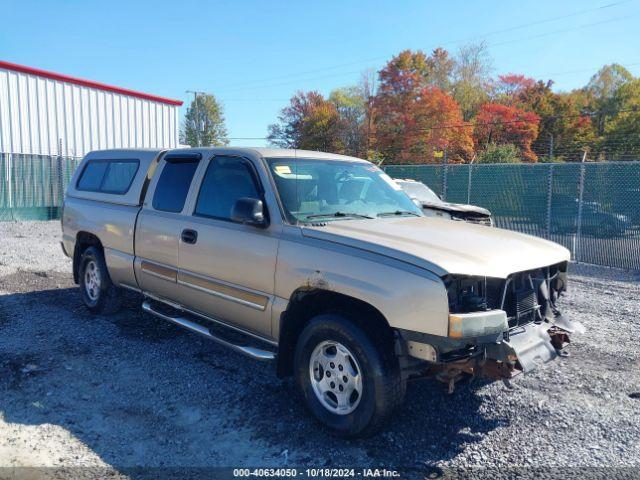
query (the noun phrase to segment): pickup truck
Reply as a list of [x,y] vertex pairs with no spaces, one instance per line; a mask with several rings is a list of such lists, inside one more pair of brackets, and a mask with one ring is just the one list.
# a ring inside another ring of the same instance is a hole
[[253,359],[275,362],[278,377],[293,376],[311,413],[332,431],[343,436],[369,435],[376,431],[402,402],[408,378],[429,377],[444,381],[451,391],[459,379],[473,374],[507,382],[518,373],[530,371],[559,355],[573,333],[584,329],[558,312],[556,301],[567,286],[568,250],[552,242],[500,229],[424,216],[419,207],[379,167],[361,159],[311,151],[250,148],[200,148],[167,150],[110,150],[90,152],[82,161],[69,184],[62,214],[62,248],[73,260],[73,276],[85,305],[92,313],[104,315],[118,311],[124,290],[138,292],[143,311],[205,336]]

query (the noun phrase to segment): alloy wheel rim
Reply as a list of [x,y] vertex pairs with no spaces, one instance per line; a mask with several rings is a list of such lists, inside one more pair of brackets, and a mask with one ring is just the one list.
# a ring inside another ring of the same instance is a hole
[[360,402],[362,395],[362,372],[355,357],[348,348],[336,341],[327,340],[318,344],[311,354],[309,368],[310,381],[316,396],[325,409],[335,414],[346,415],[354,411]]
[[85,290],[88,296],[92,301],[96,301],[99,297],[100,287],[101,283],[100,276],[100,272],[98,267],[95,261],[92,260],[88,262],[85,271],[85,275],[84,282]]

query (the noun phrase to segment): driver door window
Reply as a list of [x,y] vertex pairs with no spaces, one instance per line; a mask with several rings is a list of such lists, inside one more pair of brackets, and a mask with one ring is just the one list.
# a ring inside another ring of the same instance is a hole
[[211,162],[204,177],[195,209],[194,215],[230,221],[232,210],[237,200],[244,197],[260,199],[260,196],[255,179],[250,166],[245,159],[237,157],[216,157]]

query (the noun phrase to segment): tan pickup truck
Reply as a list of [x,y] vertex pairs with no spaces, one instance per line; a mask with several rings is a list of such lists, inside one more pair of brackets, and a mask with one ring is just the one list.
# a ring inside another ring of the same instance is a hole
[[98,315],[118,310],[123,289],[139,292],[144,311],[198,333],[255,359],[276,361],[278,376],[293,375],[312,414],[330,429],[344,436],[372,434],[403,400],[407,378],[432,376],[453,387],[458,379],[468,374],[506,380],[520,372],[527,372],[557,356],[572,334],[583,327],[560,315],[555,300],[566,288],[569,251],[556,244],[523,234],[437,218],[427,218],[398,185],[374,164],[355,158],[309,151],[236,148],[175,149],[171,150],[116,150],[89,152],[69,185],[63,211],[63,249],[73,260],[73,273],[85,305]]

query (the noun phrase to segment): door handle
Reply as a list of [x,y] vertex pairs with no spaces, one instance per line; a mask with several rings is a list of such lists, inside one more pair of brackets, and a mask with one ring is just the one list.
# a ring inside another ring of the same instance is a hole
[[198,235],[197,231],[189,229],[184,229],[181,234],[181,239],[184,243],[191,244],[195,244],[197,240]]

